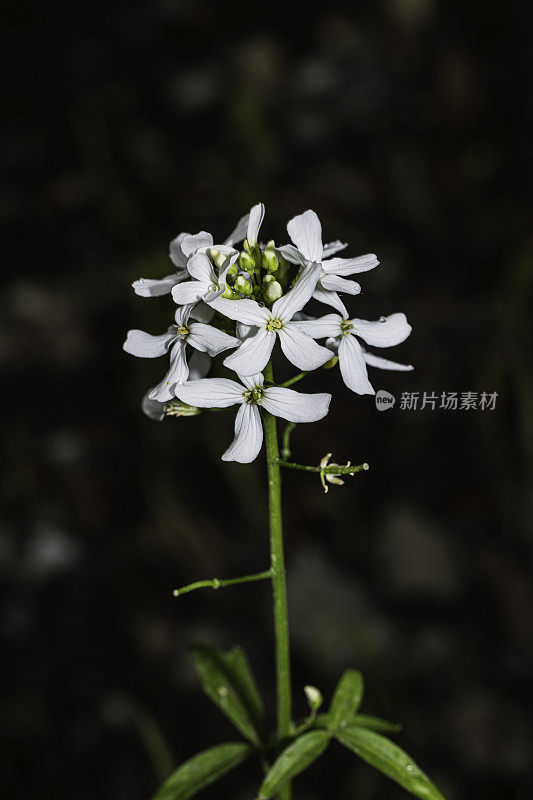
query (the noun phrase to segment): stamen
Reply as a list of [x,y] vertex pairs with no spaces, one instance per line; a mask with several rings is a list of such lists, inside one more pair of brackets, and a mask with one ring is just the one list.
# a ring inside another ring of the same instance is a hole
[[353,325],[350,320],[343,320],[340,325],[340,328],[343,335],[347,335],[348,334],[352,331],[353,327]]
[[271,331],[269,332],[281,330],[283,326],[282,320],[275,318],[270,318],[267,323],[266,327],[267,331]]
[[186,338],[189,334],[190,332],[187,326],[183,325],[182,325],[177,328],[177,334],[182,338]]

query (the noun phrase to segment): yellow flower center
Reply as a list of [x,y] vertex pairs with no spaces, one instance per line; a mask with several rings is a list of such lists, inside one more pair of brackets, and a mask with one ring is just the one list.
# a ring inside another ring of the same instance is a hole
[[177,328],[177,333],[180,337],[184,339],[188,336],[190,331],[189,330],[187,326],[183,325],[182,325]]
[[271,331],[271,332],[280,330],[283,326],[283,324],[281,320],[276,318],[270,318],[267,323],[266,327],[267,331]]

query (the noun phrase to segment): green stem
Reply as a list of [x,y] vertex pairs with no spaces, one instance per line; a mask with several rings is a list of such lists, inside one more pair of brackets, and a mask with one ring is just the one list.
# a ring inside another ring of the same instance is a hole
[[[279,465],[279,455],[276,418],[265,411],[264,422],[268,477],[271,566],[271,576],[273,599],[277,688],[277,709],[278,737],[281,742],[290,734],[291,724],[291,685],[289,639],[289,629],[282,521],[281,494],[281,473]],[[290,784],[286,784],[279,794],[280,800],[290,800],[292,794]],[[272,363],[270,361],[263,372],[266,381],[274,382]]]
[[292,432],[296,426],[296,423],[290,421],[286,426],[283,433],[282,440],[282,449],[281,454],[283,459],[287,459],[291,457],[290,442],[290,437]]
[[370,466],[366,463],[358,465],[338,465],[334,464],[323,467],[310,465],[303,465],[296,463],[278,459],[278,465],[286,468],[313,473],[321,473],[325,475],[330,474],[334,475],[345,474],[352,475],[359,472],[368,470]]
[[308,373],[309,372],[305,371],[300,373],[293,377],[294,378],[289,379],[283,383],[279,384],[279,386],[287,388],[303,379]]
[[176,597],[201,588],[211,588],[216,589],[234,585],[258,581],[265,580],[271,577],[271,570],[252,574],[240,577],[227,579],[220,579],[216,578],[197,581],[173,591],[173,595]]

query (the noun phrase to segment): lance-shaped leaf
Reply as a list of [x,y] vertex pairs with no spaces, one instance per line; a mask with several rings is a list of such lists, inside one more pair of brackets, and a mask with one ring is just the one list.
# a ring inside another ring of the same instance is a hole
[[210,698],[234,724],[246,738],[256,744],[260,743],[260,733],[262,725],[263,706],[246,657],[238,647],[225,654],[215,648],[204,645],[195,645],[192,649],[193,660],[203,688]]
[[152,800],[187,800],[237,766],[247,758],[253,750],[249,745],[243,742],[236,742],[217,745],[199,753],[187,761],[174,771],[157,792]]
[[258,800],[265,800],[275,795],[285,782],[293,778],[304,770],[324,752],[330,740],[330,734],[325,731],[315,731],[304,734],[289,745],[280,755],[269,770],[259,790]]
[[341,678],[336,688],[329,710],[329,722],[331,730],[336,730],[350,723],[361,705],[364,688],[363,677],[361,672],[353,670],[347,670]]
[[399,784],[414,795],[422,800],[445,800],[442,794],[411,758],[399,747],[388,739],[375,732],[357,725],[351,724],[335,734],[338,740],[362,759]]
[[391,733],[401,731],[402,725],[398,723],[394,723],[374,716],[359,714],[355,714],[352,720],[352,724],[380,732]]

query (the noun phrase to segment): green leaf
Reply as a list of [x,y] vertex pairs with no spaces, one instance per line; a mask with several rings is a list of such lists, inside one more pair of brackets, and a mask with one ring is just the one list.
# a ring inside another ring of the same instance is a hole
[[245,655],[238,647],[225,654],[215,648],[204,645],[196,645],[191,648],[195,666],[204,691],[233,723],[244,736],[255,744],[259,744],[260,739],[259,731],[262,727],[263,706]]
[[272,797],[286,781],[293,778],[304,770],[325,751],[330,739],[330,734],[325,731],[314,731],[303,735],[290,744],[280,755],[269,770],[259,790],[258,800],[265,800]]
[[415,796],[424,800],[446,800],[426,775],[402,749],[388,739],[372,731],[357,725],[351,724],[336,734],[338,740],[362,759],[389,777]]
[[152,800],[187,800],[237,766],[251,754],[252,748],[243,742],[221,744],[208,749],[197,754],[183,764],[176,770],[172,774],[159,789]]
[[402,727],[401,724],[391,722],[377,717],[367,715],[357,714],[352,718],[352,723],[375,731],[392,733],[400,731]]
[[363,677],[361,672],[353,670],[347,670],[342,677],[337,685],[329,710],[329,722],[331,730],[336,730],[345,726],[351,721],[361,705],[364,688]]

